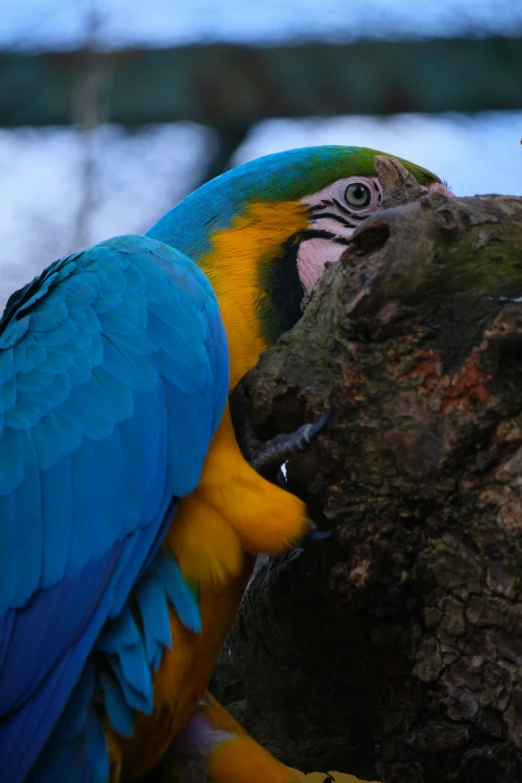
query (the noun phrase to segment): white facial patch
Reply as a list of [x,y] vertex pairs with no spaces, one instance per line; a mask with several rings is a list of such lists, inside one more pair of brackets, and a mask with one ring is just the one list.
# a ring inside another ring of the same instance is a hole
[[[362,221],[377,211],[381,202],[383,192],[379,177],[355,176],[338,180],[315,193],[302,198],[301,202],[307,205],[311,211],[310,228],[301,242],[298,250],[297,263],[299,277],[305,293],[309,292],[323,273],[326,262],[338,262],[345,249],[353,232]],[[439,192],[449,197],[455,196],[447,187],[441,183],[434,183],[425,190]]]
[[297,257],[298,274],[305,292],[308,292],[322,275],[326,263],[338,261],[345,249],[352,234],[361,221],[376,211],[382,198],[382,187],[378,178],[354,177],[338,180],[315,193],[300,200],[309,207],[312,213],[309,230],[300,244]]
[[[325,264],[329,262],[338,262],[347,246],[341,244],[335,243],[328,239],[322,238],[313,238],[302,242],[298,250],[297,263],[299,272],[299,276],[305,292],[309,291],[323,274]],[[353,233],[354,229],[349,229],[350,233]],[[350,236],[346,232],[345,236]]]

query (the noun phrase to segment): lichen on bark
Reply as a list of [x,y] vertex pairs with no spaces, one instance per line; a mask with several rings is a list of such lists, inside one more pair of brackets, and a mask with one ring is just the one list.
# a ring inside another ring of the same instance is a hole
[[276,344],[242,382],[259,436],[267,438],[317,418],[331,405],[335,411],[328,428],[307,451],[286,463],[288,489],[304,498],[316,523],[336,527],[330,540],[301,548],[259,565],[215,673],[214,691],[266,747],[292,766],[308,771],[334,769],[389,783],[522,782],[522,199],[494,196],[449,199],[440,194],[404,188],[404,181],[387,172],[386,204],[397,204],[365,221],[355,233],[339,265],[329,265],[300,322]]

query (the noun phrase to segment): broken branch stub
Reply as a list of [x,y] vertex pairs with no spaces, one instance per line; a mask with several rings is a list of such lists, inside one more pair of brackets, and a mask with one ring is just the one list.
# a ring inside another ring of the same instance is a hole
[[357,230],[339,265],[329,265],[300,322],[268,352],[242,382],[258,432],[264,439],[317,418],[331,405],[335,412],[327,430],[307,451],[287,463],[288,489],[305,498],[315,522],[335,526],[333,538],[263,564],[255,573],[216,672],[214,689],[256,737],[287,763],[306,771],[335,769],[390,783],[522,782],[522,199],[496,196],[448,199],[439,193],[424,193],[413,202],[378,213]]

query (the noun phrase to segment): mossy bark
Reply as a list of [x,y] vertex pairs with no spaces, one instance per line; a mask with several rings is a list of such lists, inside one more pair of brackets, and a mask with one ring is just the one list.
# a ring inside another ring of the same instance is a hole
[[330,405],[335,411],[325,433],[305,452],[287,462],[288,489],[305,498],[315,522],[335,526],[334,536],[259,565],[215,673],[214,692],[264,745],[291,766],[307,771],[334,769],[389,783],[491,782],[516,783],[522,775],[522,199],[494,196],[452,199],[426,192],[411,195],[418,200],[377,213],[357,230],[339,265],[329,265],[300,322],[265,354],[243,383],[258,434],[265,439],[318,418]]

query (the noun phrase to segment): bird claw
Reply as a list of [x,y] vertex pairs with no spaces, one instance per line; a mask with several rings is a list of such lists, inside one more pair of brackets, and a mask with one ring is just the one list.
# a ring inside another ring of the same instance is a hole
[[315,437],[325,428],[333,413],[333,409],[329,408],[327,412],[314,424],[308,423],[303,425],[293,432],[280,434],[272,439],[261,444],[249,453],[248,462],[260,473],[279,468],[291,457],[307,448]]
[[309,525],[308,530],[305,535],[305,541],[314,542],[324,540],[331,537],[334,532],[334,528],[320,529],[317,525],[313,520],[309,520]]
[[316,422],[314,424],[308,423],[298,429],[295,434],[302,432],[302,436],[303,440],[302,444],[299,448],[303,449],[310,444],[314,437],[318,435],[325,427],[333,415],[333,407],[330,407],[322,417]]
[[[306,423],[293,432],[280,434],[268,441],[262,442],[256,437],[254,424],[250,416],[248,400],[242,388],[238,386],[231,396],[231,410],[236,436],[244,457],[255,470],[262,475],[276,481],[281,487],[286,488],[286,474],[284,470],[284,463],[294,455],[305,450],[324,429],[332,417],[334,408],[330,407],[315,423]],[[325,540],[333,534],[334,529],[320,529],[314,521],[310,519],[308,530],[304,537],[304,542],[315,542]]]

